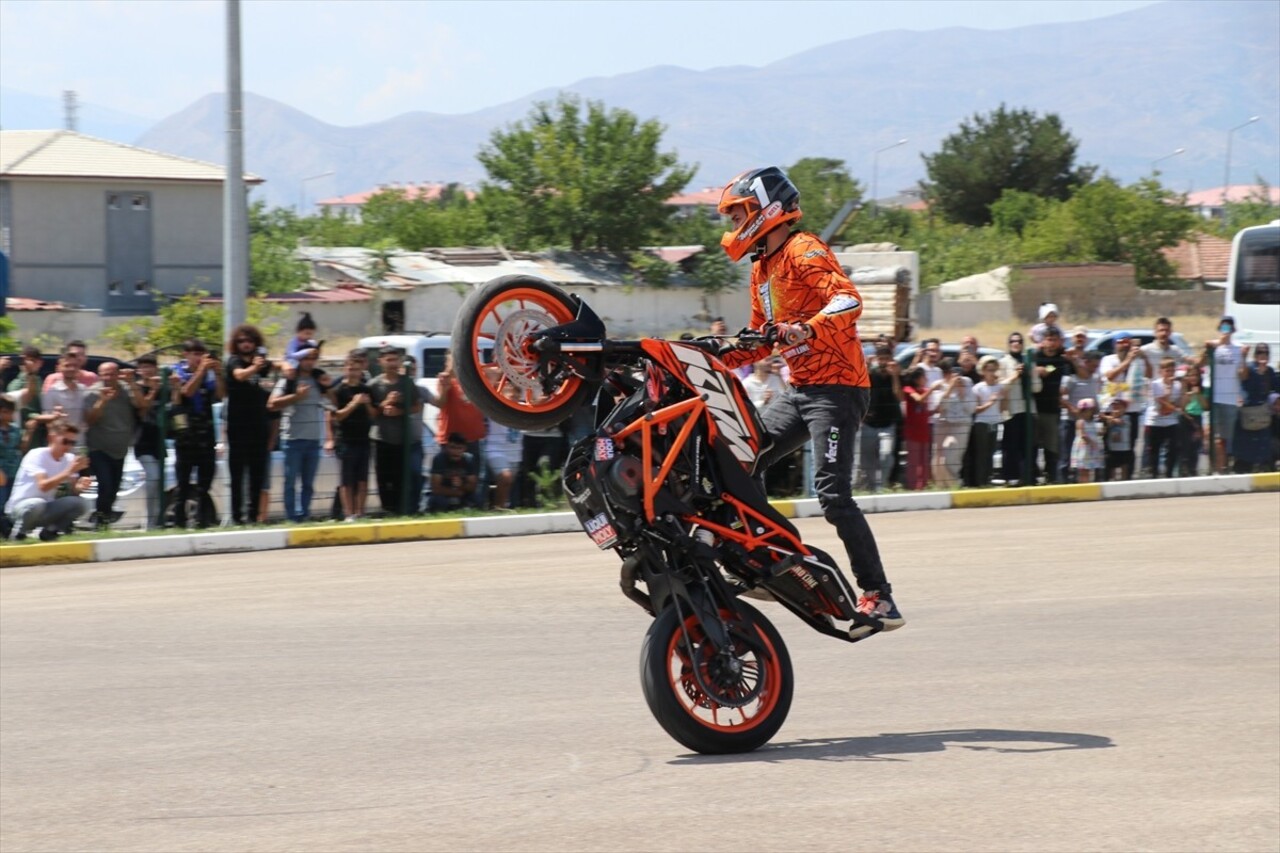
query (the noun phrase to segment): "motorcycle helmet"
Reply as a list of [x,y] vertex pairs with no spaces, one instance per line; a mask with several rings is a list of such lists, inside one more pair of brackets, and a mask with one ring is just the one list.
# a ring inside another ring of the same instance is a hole
[[735,230],[725,232],[721,239],[721,246],[732,261],[738,261],[752,249],[763,243],[767,234],[776,228],[800,218],[802,214],[799,205],[799,191],[782,170],[776,167],[765,167],[745,171],[731,180],[724,189],[717,210],[726,217],[735,207],[742,206],[747,214],[745,221]]

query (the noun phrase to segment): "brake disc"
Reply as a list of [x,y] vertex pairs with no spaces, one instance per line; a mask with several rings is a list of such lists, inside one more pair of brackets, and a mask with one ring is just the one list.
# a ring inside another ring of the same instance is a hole
[[495,351],[496,361],[504,376],[519,389],[526,391],[543,391],[542,378],[538,375],[537,362],[527,356],[519,345],[530,333],[556,325],[555,319],[545,312],[528,308],[515,311],[502,320],[497,331]]

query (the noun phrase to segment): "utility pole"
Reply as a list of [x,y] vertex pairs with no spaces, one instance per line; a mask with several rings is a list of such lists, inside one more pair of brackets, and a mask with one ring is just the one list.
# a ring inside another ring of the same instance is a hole
[[78,110],[77,97],[77,93],[73,90],[63,90],[64,122],[65,129],[75,132],[78,130],[78,123],[77,114]]
[[245,322],[248,272],[248,222],[243,160],[243,121],[240,43],[240,0],[226,0],[226,66],[227,74],[226,109],[226,170],[224,175],[223,248],[223,301],[224,337],[228,336],[235,327]]

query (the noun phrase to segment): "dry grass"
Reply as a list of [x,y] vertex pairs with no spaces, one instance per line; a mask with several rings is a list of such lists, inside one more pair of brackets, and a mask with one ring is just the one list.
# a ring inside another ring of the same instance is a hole
[[[976,336],[980,345],[1003,348],[1008,335],[1013,330],[1029,331],[1030,325],[1023,328],[1018,324],[1005,321],[988,321],[974,328],[942,327],[921,327],[915,337],[937,337],[947,343],[958,343],[964,335],[971,334]],[[1217,337],[1216,330],[1221,314],[1178,315],[1172,318],[1174,331],[1181,334],[1192,346],[1197,346],[1212,337]],[[1151,328],[1156,317],[1147,318],[1139,317],[1095,317],[1083,324],[1092,329],[1127,328]],[[1074,324],[1068,323],[1064,329],[1066,333]]]

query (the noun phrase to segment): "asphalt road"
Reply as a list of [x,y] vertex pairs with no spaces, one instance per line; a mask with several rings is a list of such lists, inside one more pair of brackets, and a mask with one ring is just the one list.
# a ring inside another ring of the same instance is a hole
[[[1280,493],[872,516],[908,625],[853,647],[811,632],[775,605],[763,605],[789,644],[799,679],[789,720],[769,747],[742,757],[691,756],[657,726],[639,693],[638,654],[648,617],[618,594],[616,561],[579,534],[274,552],[0,571],[0,849],[18,851],[180,851],[673,850],[1276,851],[1280,837]],[[838,553],[832,529],[816,518],[798,523],[812,543]]]

